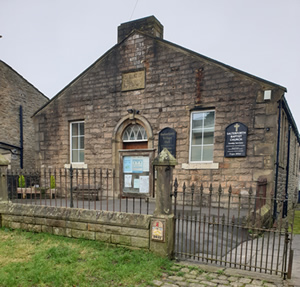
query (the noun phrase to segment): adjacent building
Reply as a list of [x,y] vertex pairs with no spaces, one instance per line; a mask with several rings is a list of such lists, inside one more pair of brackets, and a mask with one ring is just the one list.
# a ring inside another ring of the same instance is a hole
[[32,169],[36,167],[35,158],[35,136],[32,116],[35,111],[47,103],[49,99],[7,64],[0,60],[0,120],[0,153],[10,162],[10,169],[23,168]]
[[291,199],[297,193],[299,174],[299,133],[285,98],[286,88],[239,70],[163,39],[163,26],[154,16],[122,24],[118,28],[118,43],[83,72],[44,106],[35,112],[34,117],[36,132],[37,167],[50,168],[65,168],[71,166],[82,169],[102,167],[114,169],[116,174],[115,188],[121,192],[139,195],[152,195],[155,184],[155,172],[153,172],[152,160],[164,146],[175,156],[178,163],[174,171],[174,177],[178,178],[180,186],[184,181],[188,186],[194,182],[201,182],[207,192],[210,183],[216,191],[220,183],[226,193],[231,185],[233,193],[247,193],[251,186],[255,192],[258,182],[265,182],[267,194],[276,193],[288,194]]

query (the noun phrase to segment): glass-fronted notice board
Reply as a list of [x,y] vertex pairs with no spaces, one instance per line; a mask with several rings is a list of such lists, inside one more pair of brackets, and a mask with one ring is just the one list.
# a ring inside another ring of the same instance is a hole
[[138,193],[142,194],[149,193],[149,156],[123,156],[123,192],[131,192]]

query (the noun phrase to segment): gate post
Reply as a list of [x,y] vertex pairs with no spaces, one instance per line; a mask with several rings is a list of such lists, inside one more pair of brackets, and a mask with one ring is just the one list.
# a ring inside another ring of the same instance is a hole
[[[0,153],[0,201],[6,201],[8,200],[7,183],[6,171],[9,163],[8,159],[7,161]],[[1,222],[0,224],[1,226]]]
[[154,159],[153,164],[157,170],[156,200],[156,206],[152,220],[151,218],[150,241],[150,250],[162,256],[172,257],[174,245],[174,215],[172,212],[172,185],[173,167],[177,164],[176,160],[165,147],[158,156]]

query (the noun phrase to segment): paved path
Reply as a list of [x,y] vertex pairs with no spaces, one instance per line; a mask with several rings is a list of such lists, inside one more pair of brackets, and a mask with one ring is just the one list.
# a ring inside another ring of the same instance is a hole
[[153,286],[166,287],[179,287],[183,286],[194,287],[215,287],[213,286],[222,287],[228,286],[239,287],[255,287],[253,286],[270,287],[274,286],[281,287],[300,287],[300,234],[298,235],[294,235],[292,239],[292,247],[294,251],[294,256],[292,274],[292,279],[284,280],[279,276],[256,272],[246,271],[238,269],[225,268],[220,266],[207,265],[188,262],[181,262],[173,267],[170,274],[163,274],[162,279],[153,281]]
[[189,263],[185,263],[175,264],[169,274],[164,274],[161,280],[154,280],[152,285],[162,287],[178,287],[182,286],[195,287],[212,287],[216,286],[221,287],[229,286],[238,287],[252,287],[256,286],[267,287],[283,287],[300,286],[300,285],[294,285],[289,281],[285,281],[280,277],[275,275],[271,275],[235,269],[225,268],[214,266]]
[[294,235],[292,241],[292,248],[294,251],[294,256],[292,272],[292,278],[290,281],[291,285],[295,286],[300,287],[300,234],[296,235]]

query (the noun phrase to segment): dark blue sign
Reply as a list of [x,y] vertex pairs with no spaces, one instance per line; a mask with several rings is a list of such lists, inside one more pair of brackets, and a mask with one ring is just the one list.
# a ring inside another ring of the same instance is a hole
[[176,132],[174,129],[170,128],[165,128],[159,132],[159,141],[158,150],[159,154],[164,148],[167,148],[170,153],[176,158]]
[[231,124],[226,128],[225,133],[225,149],[224,156],[227,157],[245,157],[246,155],[247,145],[247,141],[248,127],[243,124],[239,122],[234,122],[236,123]]

